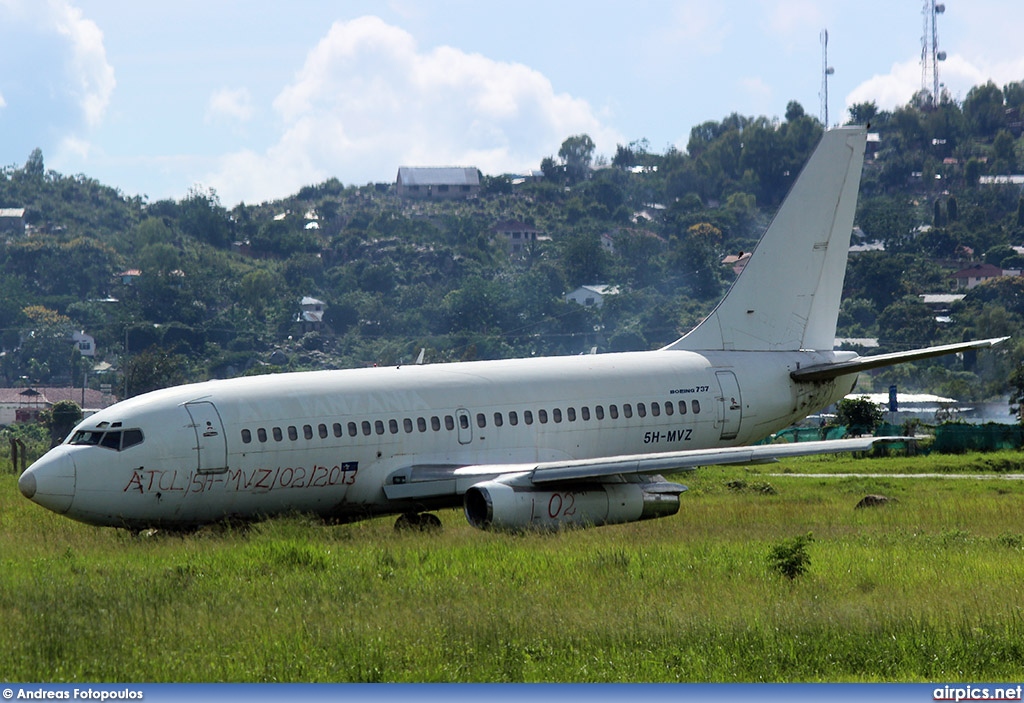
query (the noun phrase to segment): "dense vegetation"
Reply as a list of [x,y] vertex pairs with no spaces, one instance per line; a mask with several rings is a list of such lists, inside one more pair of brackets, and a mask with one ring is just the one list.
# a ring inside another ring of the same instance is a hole
[[[391,185],[345,186],[334,178],[277,202],[225,208],[214,191],[194,188],[180,201],[145,202],[89,179],[47,171],[38,149],[21,165],[0,170],[0,207],[25,207],[29,233],[8,234],[0,247],[0,385],[52,384],[108,382],[131,395],[175,382],[266,371],[397,363],[413,360],[422,347],[431,361],[653,348],[671,341],[706,314],[734,275],[720,260],[752,247],[822,133],[821,123],[792,102],[783,121],[733,115],[693,127],[686,149],[652,153],[644,139],[619,147],[611,160],[596,158],[587,135],[569,136],[558,155],[541,160],[545,179],[519,184],[507,175],[484,176],[482,196],[457,203],[400,201]],[[1024,156],[1021,128],[1024,82],[998,88],[991,83],[973,88],[962,102],[918,100],[890,113],[864,103],[851,109],[851,122],[868,123],[881,140],[870,145],[856,222],[869,239],[884,241],[885,251],[858,254],[851,258],[839,334],[879,338],[883,350],[1015,333],[1024,318],[1024,278],[1007,278],[972,290],[941,325],[917,295],[951,291],[951,272],[977,261],[1024,269],[1024,258],[1010,246],[1024,243],[1024,205],[1018,185],[979,185],[979,176],[1016,173]],[[1024,341],[1015,341],[995,353],[897,367],[873,380],[974,400],[1004,393],[1024,354]],[[492,228],[506,219],[523,221],[548,236],[514,257]],[[565,302],[564,294],[583,284],[616,284],[622,291],[599,310]],[[89,332],[112,372],[93,373],[66,342],[73,329]],[[303,334],[296,320],[302,296],[313,296],[327,303],[323,329]],[[117,275],[131,268],[142,273],[131,278]]]

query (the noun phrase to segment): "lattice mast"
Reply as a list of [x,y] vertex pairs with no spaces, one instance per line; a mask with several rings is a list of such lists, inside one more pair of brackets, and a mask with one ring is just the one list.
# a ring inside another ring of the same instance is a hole
[[828,65],[827,51],[828,39],[828,33],[827,29],[822,29],[820,35],[820,39],[822,46],[822,84],[819,96],[821,100],[821,116],[822,122],[826,130],[829,128],[828,84],[828,77],[834,74],[834,68]]
[[934,0],[924,0],[922,13],[924,26],[923,30],[921,59],[922,77],[921,89],[931,94],[932,104],[937,106],[940,100],[939,63],[946,59],[946,52],[938,50],[937,16],[945,12],[945,5]]

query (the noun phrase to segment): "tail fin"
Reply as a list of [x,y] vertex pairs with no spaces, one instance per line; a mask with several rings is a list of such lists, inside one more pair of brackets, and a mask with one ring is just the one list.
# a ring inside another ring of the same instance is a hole
[[679,350],[747,350],[751,351],[832,350],[866,143],[866,127],[848,127],[826,131],[737,280],[719,305],[697,328],[664,349]]

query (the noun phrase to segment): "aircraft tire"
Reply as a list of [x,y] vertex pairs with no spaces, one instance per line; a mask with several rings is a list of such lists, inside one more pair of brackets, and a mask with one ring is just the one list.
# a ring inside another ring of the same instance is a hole
[[394,529],[399,532],[408,530],[429,531],[435,531],[440,530],[442,526],[440,520],[437,516],[430,513],[406,513],[399,516],[395,522]]

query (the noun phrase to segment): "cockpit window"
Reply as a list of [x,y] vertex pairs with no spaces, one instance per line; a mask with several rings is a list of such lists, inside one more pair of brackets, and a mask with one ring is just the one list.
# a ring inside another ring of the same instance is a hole
[[100,446],[117,451],[121,451],[143,442],[144,438],[142,431],[138,429],[129,429],[127,430],[114,430],[105,432],[98,430],[79,430],[72,435],[68,443],[73,445]]

